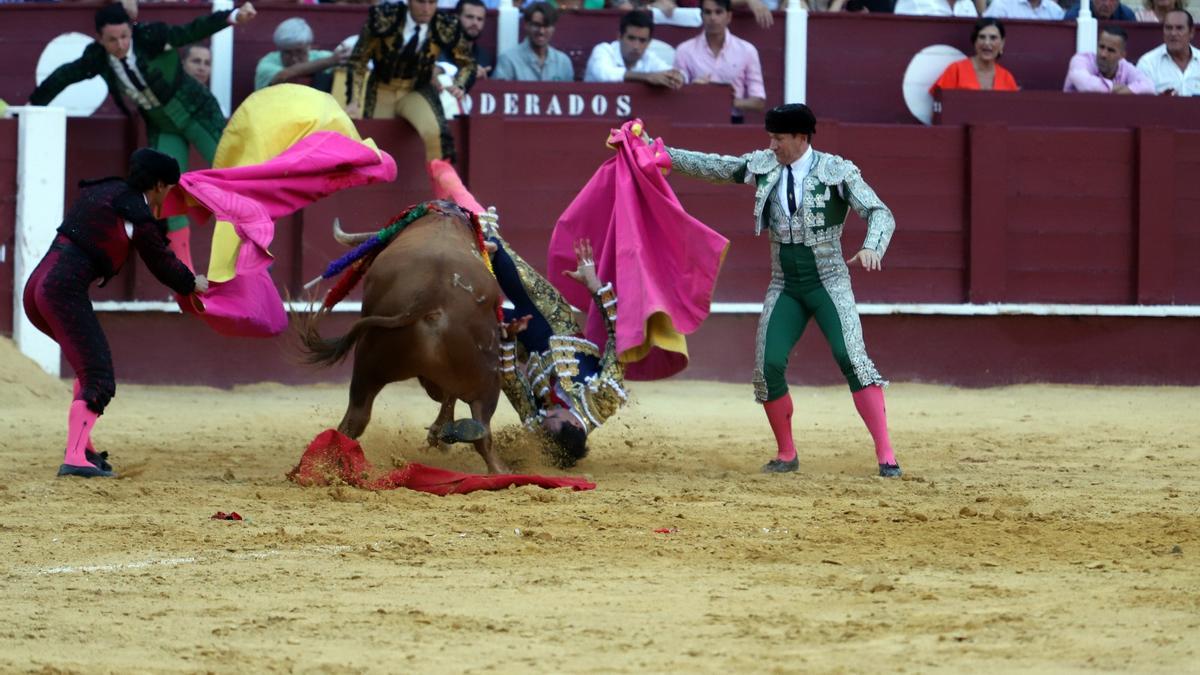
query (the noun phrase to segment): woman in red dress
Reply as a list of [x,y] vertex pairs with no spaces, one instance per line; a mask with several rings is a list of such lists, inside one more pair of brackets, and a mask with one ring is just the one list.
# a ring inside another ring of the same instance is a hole
[[1011,72],[997,63],[1003,52],[1005,39],[1005,30],[1003,24],[998,20],[991,17],[978,20],[971,35],[976,55],[950,64],[930,89],[931,95],[940,89],[958,89],[1004,91],[1017,91],[1019,88]]

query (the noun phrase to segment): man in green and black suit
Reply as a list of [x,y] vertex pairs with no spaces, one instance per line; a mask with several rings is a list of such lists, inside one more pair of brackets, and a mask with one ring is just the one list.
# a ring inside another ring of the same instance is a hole
[[[122,4],[106,5],[95,14],[96,42],[86,47],[81,58],[58,68],[38,86],[29,98],[32,105],[47,105],[63,90],[72,84],[100,76],[104,79],[117,106],[126,114],[131,114],[124,99],[132,101],[146,122],[149,146],[176,159],[182,171],[187,171],[189,142],[210,164],[226,121],[218,103],[210,91],[184,73],[176,50],[185,45],[203,40],[230,25],[241,25],[253,19],[257,12],[249,1],[236,10],[211,13],[183,26],[170,26],[163,23],[133,23]],[[186,217],[178,216],[169,220],[170,240],[178,258],[191,265]]]

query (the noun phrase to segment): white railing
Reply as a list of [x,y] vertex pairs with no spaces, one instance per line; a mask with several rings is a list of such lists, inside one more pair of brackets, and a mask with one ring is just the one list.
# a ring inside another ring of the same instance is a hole
[[[211,39],[211,51],[212,59],[210,79],[210,89],[219,104],[224,115],[227,119],[232,113],[232,91],[234,52],[234,29],[225,29],[214,34]],[[212,12],[230,10],[234,8],[233,0],[212,0]]]
[[18,349],[48,373],[57,377],[60,372],[61,353],[57,343],[35,327],[23,310],[23,291],[30,276],[53,240],[64,213],[66,147],[66,109],[57,107],[24,106],[10,109],[20,115],[18,129],[17,194],[14,256],[14,306],[13,337]]

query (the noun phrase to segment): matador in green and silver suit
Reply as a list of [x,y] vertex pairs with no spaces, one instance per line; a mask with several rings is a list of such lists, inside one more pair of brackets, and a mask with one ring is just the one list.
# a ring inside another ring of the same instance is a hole
[[[182,172],[188,169],[189,142],[211,164],[226,121],[218,103],[210,91],[183,71],[177,49],[207,38],[234,23],[242,24],[255,16],[255,9],[248,3],[237,10],[212,12],[182,26],[172,26],[162,23],[134,23],[120,3],[107,5],[95,13],[97,41],[87,46],[80,58],[57,68],[31,93],[30,104],[47,105],[63,90],[72,84],[99,76],[103,78],[115,103],[126,115],[130,114],[125,98],[133,103],[146,123],[148,146],[175,158]],[[168,220],[172,249],[181,260],[191,264],[186,235],[187,216],[176,216]]]
[[[792,403],[786,380],[787,359],[811,318],[815,319],[849,385],[856,406],[874,440],[880,474],[888,478],[901,475],[888,436],[882,387],[887,384],[867,354],[847,263],[861,263],[866,270],[877,270],[895,229],[894,216],[865,181],[855,164],[839,156],[817,151],[809,145],[816,126],[815,116],[804,104],[790,104],[770,110],[765,120],[772,147],[736,157],[668,148],[674,172],[716,182],[746,183],[755,187],[754,219],[756,236],[766,229],[770,239],[772,272],[757,333],[753,382],[756,399],[763,404],[778,445],[777,456],[762,468],[767,473],[795,472],[799,465],[791,430]],[[852,207],[869,225],[860,251],[847,262],[842,250],[841,237],[846,216]]]

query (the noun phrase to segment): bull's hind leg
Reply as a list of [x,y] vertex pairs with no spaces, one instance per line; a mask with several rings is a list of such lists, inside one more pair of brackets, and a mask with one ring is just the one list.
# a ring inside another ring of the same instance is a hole
[[484,460],[489,472],[495,474],[510,473],[509,469],[495,450],[490,425],[490,421],[496,409],[498,393],[488,401],[482,400],[476,400],[469,403],[473,419],[483,426],[485,432],[482,438],[474,442],[475,448]]
[[374,400],[387,382],[371,369],[365,365],[366,359],[356,359],[350,387],[349,401],[347,409],[339,426],[338,431],[356,440],[363,432],[370,421]]

